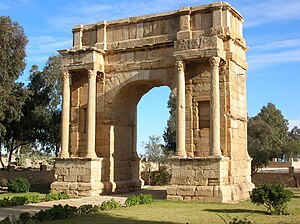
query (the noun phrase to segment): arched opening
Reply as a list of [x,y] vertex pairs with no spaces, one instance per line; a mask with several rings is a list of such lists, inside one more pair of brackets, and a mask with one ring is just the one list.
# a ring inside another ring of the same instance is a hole
[[[137,152],[137,106],[141,98],[152,89],[156,89],[155,87],[165,86],[164,89],[165,100],[163,108],[166,108],[167,101],[170,90],[165,81],[166,77],[166,71],[159,73],[159,71],[151,71],[146,79],[137,77],[133,80],[125,84],[121,87],[119,86],[114,96],[108,112],[109,122],[112,130],[110,136],[114,136],[110,143],[111,160],[109,161],[111,181],[113,181],[115,185],[115,191],[126,191],[140,188],[141,184],[139,165],[140,159]],[[164,121],[162,125],[163,127],[161,131],[163,132],[166,121]],[[169,115],[165,115],[165,119],[167,119]],[[155,97],[152,101],[156,101]],[[165,113],[168,114],[167,110]]]
[[[148,137],[153,135],[162,137],[163,134],[166,127],[169,116],[169,109],[167,108],[167,104],[171,90],[167,86],[157,87],[152,89],[142,97],[138,104],[137,109],[137,141],[136,145],[137,151],[139,155],[144,155],[145,151],[142,143],[147,143],[149,139]],[[163,138],[160,139],[163,141]]]

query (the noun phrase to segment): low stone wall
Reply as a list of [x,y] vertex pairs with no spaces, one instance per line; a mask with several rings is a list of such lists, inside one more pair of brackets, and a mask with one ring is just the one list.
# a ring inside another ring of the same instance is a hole
[[292,166],[292,163],[290,161],[286,162],[278,162],[273,161],[269,162],[269,163],[267,167],[270,168],[287,168]]
[[0,170],[0,181],[2,184],[11,179],[16,179],[14,178],[21,177],[26,178],[29,182],[31,186],[29,191],[45,192],[49,192],[51,183],[55,181],[54,172],[55,171],[50,170],[46,170],[42,171],[38,170],[9,170],[11,171],[4,170]]
[[279,173],[272,172],[268,173],[258,173],[252,174],[252,181],[255,185],[256,186],[260,184],[267,183],[271,183],[276,184],[280,183],[287,187],[299,187],[300,181],[300,173]]

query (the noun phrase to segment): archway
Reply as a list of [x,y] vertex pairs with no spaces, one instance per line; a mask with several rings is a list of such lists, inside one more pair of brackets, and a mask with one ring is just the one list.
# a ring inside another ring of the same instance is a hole
[[161,70],[155,69],[148,72],[147,80],[145,80],[145,76],[141,73],[136,74],[134,81],[129,82],[120,88],[114,97],[108,111],[111,128],[113,128],[113,138],[114,140],[110,147],[111,153],[113,158],[110,162],[111,172],[110,176],[113,176],[113,185],[115,185],[115,191],[125,191],[140,188],[141,184],[139,165],[140,159],[138,156],[136,147],[137,141],[137,105],[140,100],[147,92],[156,87],[162,86],[166,86],[166,82],[164,82],[166,76],[171,75],[171,73]]
[[51,185],[52,191],[66,190],[73,194],[84,195],[95,195],[101,193],[139,189],[141,184],[138,169],[138,159],[135,146],[136,138],[136,106],[141,97],[152,88],[158,86],[167,86],[176,92],[176,123],[176,153],[172,160],[172,175],[171,186],[167,188],[168,199],[173,200],[228,202],[247,198],[253,186],[251,182],[251,159],[247,154],[246,71],[246,46],[242,31],[243,18],[236,10],[226,3],[220,2],[200,6],[184,7],[176,11],[159,14],[129,18],[115,21],[104,21],[94,24],[80,25],[73,28],[73,49],[59,51],[63,58],[62,70],[64,74],[63,91],[62,135],[62,150],[55,162],[57,181]]

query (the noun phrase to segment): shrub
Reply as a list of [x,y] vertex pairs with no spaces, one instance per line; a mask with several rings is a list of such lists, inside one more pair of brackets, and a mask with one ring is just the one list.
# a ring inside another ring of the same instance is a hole
[[20,214],[19,217],[19,223],[23,224],[27,224],[32,223],[31,217],[30,213],[26,212],[24,212]]
[[290,201],[293,194],[291,191],[285,189],[283,185],[279,184],[263,184],[253,189],[250,195],[251,201],[254,204],[258,205],[262,205],[266,207],[268,212],[272,214],[281,215],[287,215],[287,202]]
[[0,224],[12,224],[11,220],[10,219],[8,215],[7,217],[0,221]]
[[40,195],[32,195],[34,196],[30,196],[28,202],[29,203],[37,203],[41,202],[41,200],[39,196]]
[[100,207],[96,205],[86,204],[87,205],[83,205],[78,208],[78,214],[85,215],[83,214],[88,214],[98,212],[100,209]]
[[53,220],[69,218],[74,217],[78,214],[77,213],[78,209],[76,207],[67,205],[63,206],[60,204],[58,205],[53,205],[53,207],[47,210],[42,210],[35,214],[32,218],[33,219],[38,221],[39,222],[47,221],[48,220]]
[[0,207],[7,207],[12,206],[11,201],[8,197],[4,197],[1,201],[0,199]]
[[[146,185],[159,186],[166,185],[170,184],[171,176],[171,174],[166,170],[160,170],[158,171],[151,171],[150,173],[147,171],[142,172],[141,175],[143,180],[144,180]],[[149,176],[150,174],[150,178]],[[150,183],[149,181],[150,179]]]
[[239,220],[236,218],[235,218],[231,221],[229,221],[229,224],[252,224],[252,222],[246,219],[246,218],[242,220],[240,218]]
[[11,203],[12,206],[16,206],[23,205],[29,203],[29,197],[27,196],[17,196],[13,197],[10,199]]
[[0,201],[0,207],[4,207],[15,206],[22,205],[30,203],[39,203],[41,200],[39,196],[38,195],[34,195],[32,196],[15,196],[10,199],[6,197],[1,200]]
[[102,202],[101,207],[100,205],[100,210],[110,210],[116,208],[120,208],[121,206],[122,205],[118,202],[117,202],[112,198],[111,200]]
[[126,199],[125,204],[127,207],[136,205],[141,204],[147,204],[152,202],[153,200],[153,196],[150,194],[141,194],[139,195],[134,195],[130,196]]
[[8,181],[8,191],[14,193],[24,193],[29,191],[30,187],[30,185],[27,179],[25,178],[19,177]]
[[70,198],[68,194],[65,192],[55,193],[49,192],[51,193],[46,194],[45,200],[47,201],[60,200],[64,199],[68,199]]
[[140,204],[148,204],[152,202],[153,202],[153,196],[150,194],[140,194],[140,198],[139,196],[140,200]]

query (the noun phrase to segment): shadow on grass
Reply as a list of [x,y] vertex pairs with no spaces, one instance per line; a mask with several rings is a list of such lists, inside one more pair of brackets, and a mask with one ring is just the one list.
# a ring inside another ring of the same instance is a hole
[[62,224],[83,224],[81,223],[88,224],[95,224],[93,223],[102,224],[102,223],[109,224],[121,223],[124,224],[176,224],[173,222],[162,221],[144,220],[137,220],[133,218],[120,217],[112,216],[108,214],[100,213],[95,213],[97,214],[83,215],[78,217],[67,219],[59,220],[51,222],[51,223]]
[[246,209],[204,209],[204,211],[219,213],[250,213],[265,214],[263,215],[268,214],[266,211],[256,210]]

